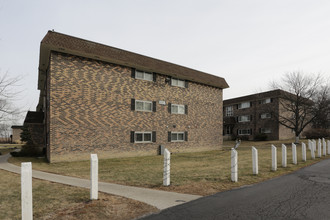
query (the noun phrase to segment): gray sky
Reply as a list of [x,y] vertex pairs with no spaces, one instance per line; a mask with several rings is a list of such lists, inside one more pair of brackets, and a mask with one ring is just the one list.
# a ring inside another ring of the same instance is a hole
[[11,76],[23,76],[20,89],[24,91],[14,104],[26,110],[35,110],[38,100],[37,80],[40,42],[48,30],[53,29],[58,32],[105,44],[192,68],[225,78],[231,88],[224,90],[224,99],[251,94],[257,91],[267,90],[270,81],[279,79],[284,73],[297,70],[305,72],[322,73],[326,76],[330,76],[330,0],[219,0],[215,1],[207,0],[166,0],[118,0],[90,1],[60,0],[56,1],[42,0],[0,0],[0,68],[1,74],[6,72]]

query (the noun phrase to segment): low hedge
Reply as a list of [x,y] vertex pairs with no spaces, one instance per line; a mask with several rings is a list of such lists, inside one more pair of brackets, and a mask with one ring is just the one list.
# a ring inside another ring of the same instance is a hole
[[307,139],[311,139],[326,138],[330,138],[330,130],[328,129],[312,129],[310,130],[309,130],[303,133],[303,137],[304,135]]

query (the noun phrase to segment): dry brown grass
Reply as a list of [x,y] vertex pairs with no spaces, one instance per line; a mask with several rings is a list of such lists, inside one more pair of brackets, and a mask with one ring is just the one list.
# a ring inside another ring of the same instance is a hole
[[13,151],[17,148],[21,148],[22,144],[0,144],[0,156],[1,154],[3,155]]
[[[75,219],[79,220],[98,219],[130,219],[145,215],[158,210],[156,208],[137,201],[116,196],[100,193],[99,196],[99,200],[93,201],[89,201],[89,190],[44,181],[33,179],[33,205],[34,219]],[[0,219],[21,219],[20,179],[19,175],[0,170]]]
[[[207,195],[245,185],[253,184],[259,182],[292,172],[293,171],[317,162],[324,158],[311,160],[309,150],[308,153],[307,162],[302,162],[301,155],[301,146],[297,145],[298,161],[297,165],[292,165],[291,144],[291,140],[286,141],[252,142],[244,141],[238,149],[238,183],[233,183],[230,179],[230,148],[234,146],[234,142],[225,142],[223,150],[209,151],[205,152],[173,154],[171,157],[171,186],[167,187],[162,187],[162,172],[163,160],[162,156],[149,156],[129,158],[122,158],[102,160],[99,161],[99,175],[100,181],[116,183],[178,192],[202,195]],[[22,162],[29,161],[33,161],[33,168],[44,171],[85,178],[89,178],[90,161],[66,162],[47,164],[44,159],[26,158],[11,158],[10,161],[19,165]],[[258,150],[259,164],[259,175],[252,175],[252,157],[251,146],[255,146]],[[278,171],[274,172],[271,171],[271,143],[278,147],[277,153]],[[288,150],[288,168],[281,168],[281,144],[286,143]]]

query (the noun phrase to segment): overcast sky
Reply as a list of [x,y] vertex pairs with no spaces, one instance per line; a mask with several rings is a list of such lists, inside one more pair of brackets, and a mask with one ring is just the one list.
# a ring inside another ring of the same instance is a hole
[[14,104],[25,110],[34,110],[38,102],[39,94],[37,87],[38,67],[40,43],[47,31],[53,29],[58,32],[101,43],[192,68],[225,78],[231,88],[224,89],[224,99],[232,98],[267,90],[270,81],[277,80],[285,73],[299,70],[308,73],[322,73],[326,76],[330,76],[330,1],[326,0],[205,0],[161,0],[106,0],[102,1],[48,0],[0,0],[0,70],[1,74],[7,73],[11,76],[23,76],[20,89],[24,91]]

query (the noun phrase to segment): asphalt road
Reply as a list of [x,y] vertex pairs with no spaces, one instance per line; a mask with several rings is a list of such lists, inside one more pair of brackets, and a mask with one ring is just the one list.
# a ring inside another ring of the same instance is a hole
[[257,184],[236,189],[201,198],[187,203],[164,210],[159,213],[145,217],[144,219],[164,219],[168,220],[177,219],[265,219],[330,219],[330,159],[328,159],[290,174]]

